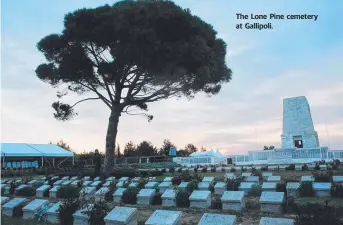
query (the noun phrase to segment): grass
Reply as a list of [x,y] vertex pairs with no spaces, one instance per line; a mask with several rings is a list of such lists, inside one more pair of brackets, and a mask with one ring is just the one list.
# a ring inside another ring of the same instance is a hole
[[25,223],[24,220],[20,218],[14,217],[1,216],[1,225],[24,225],[22,224],[29,225],[48,225],[48,223],[42,222],[38,222],[34,220],[25,220]]
[[[206,173],[198,172],[198,174],[203,176],[204,177],[218,177],[224,179],[224,174],[226,173],[222,172],[208,172]],[[158,176],[156,177],[156,181],[159,182],[164,181],[162,180],[166,177],[181,176],[182,173],[176,172],[174,174],[169,172],[164,174],[160,176]],[[192,173],[194,172],[189,172]]]
[[300,204],[315,203],[320,202],[324,202],[326,200],[330,201],[328,202],[330,203],[338,205],[343,207],[343,200],[342,198],[334,197],[300,197],[295,199],[296,203]]

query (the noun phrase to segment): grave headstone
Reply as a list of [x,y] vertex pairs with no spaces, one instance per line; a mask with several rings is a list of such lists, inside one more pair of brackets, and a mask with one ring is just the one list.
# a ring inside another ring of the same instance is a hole
[[162,199],[162,206],[167,207],[176,206],[176,191],[171,189],[167,190],[166,190],[161,197]]
[[5,184],[1,184],[1,190],[8,186],[8,184],[4,183]]
[[76,176],[74,176],[69,180],[73,182],[74,181],[78,180],[78,177]]
[[121,177],[119,180],[119,181],[128,182],[129,181],[129,177]]
[[209,191],[204,191],[196,190],[194,191],[193,191],[189,198],[190,202],[190,207],[193,208],[209,208],[211,205],[211,192]]
[[59,180],[53,183],[54,188],[55,186],[59,186],[66,180]]
[[28,186],[33,187],[37,182],[37,180],[30,180],[32,181],[28,182]]
[[286,170],[286,168],[290,165],[279,165],[279,170]]
[[70,184],[74,181],[69,180],[65,180],[61,185],[62,187],[72,185]]
[[15,198],[6,203],[2,206],[2,215],[5,215],[11,217],[13,216],[13,212],[14,208],[24,204],[26,200],[26,198]]
[[101,186],[105,187],[109,187],[112,183],[112,181],[107,181]]
[[302,171],[302,165],[295,165],[295,170],[298,171]]
[[140,182],[141,181],[141,177],[134,177],[132,180],[132,182]]
[[182,212],[180,211],[159,210],[155,210],[153,214],[150,217],[145,223],[145,225],[181,225],[181,218]]
[[85,181],[90,181],[90,179],[91,181],[90,176],[86,176],[82,179]]
[[99,176],[95,178],[94,179],[93,181],[100,181],[100,177]]
[[93,184],[92,182],[90,186],[92,187],[96,187],[101,184],[101,181],[94,181]]
[[38,210],[45,205],[49,203],[49,202],[50,201],[41,199],[37,199],[32,201],[22,209],[23,211],[23,219],[34,219],[34,216],[37,211]]
[[95,196],[95,200],[96,202],[103,201],[105,200],[105,196],[108,191],[109,193],[109,189],[107,187],[104,187],[100,188],[97,192],[96,190]]
[[136,187],[140,184],[136,182],[135,182],[133,182],[129,184],[129,187]]
[[302,176],[301,178],[301,182],[309,181],[312,182],[315,180],[313,176]]
[[217,195],[223,195],[223,194],[226,190],[226,183],[224,182],[217,182],[215,186],[214,187],[214,193]]
[[44,185],[40,187],[36,190],[36,197],[39,198],[44,198],[44,193],[50,189],[51,187],[48,185]]
[[254,184],[255,186],[256,184],[257,183],[249,182],[241,182],[239,188],[240,191],[244,191],[246,196],[247,195],[248,195],[251,190]]
[[136,208],[126,207],[121,207],[117,206],[110,212],[109,213],[104,219],[106,225],[137,225],[138,216],[139,214],[137,209]]
[[275,182],[279,183],[281,181],[281,177],[279,176],[269,176],[267,180],[267,182]]
[[300,183],[298,182],[287,182],[286,189],[288,198],[289,197],[297,197],[298,195],[298,190],[300,186]]
[[158,187],[159,187],[159,192],[162,193],[163,193],[172,186],[172,182],[161,182]]
[[150,205],[153,197],[156,191],[154,190],[156,189],[141,189],[137,195],[137,204],[140,205]]
[[222,205],[222,209],[225,210],[241,211],[242,210],[245,208],[244,193],[244,191],[225,191],[222,197],[221,196]]
[[117,203],[121,203],[122,202],[122,198],[123,192],[127,189],[125,188],[118,188],[115,192],[113,196],[114,196],[113,201],[113,202]]
[[200,182],[198,185],[198,189],[201,190],[207,190],[205,191],[209,190],[210,184],[209,182]]
[[58,189],[62,188],[59,186],[54,186],[53,188],[49,190],[49,197],[52,198],[57,198],[57,195]]
[[282,213],[282,205],[284,201],[284,193],[282,192],[262,192],[260,199],[260,202],[261,212],[278,213]]
[[263,174],[262,175],[264,180],[266,181],[267,180],[269,176],[273,176],[273,173],[271,172],[263,172]]
[[58,223],[58,217],[59,211],[58,211],[61,204],[62,206],[62,202],[58,202],[56,203],[51,207],[47,210],[46,214],[46,218],[49,223],[54,223],[54,224]]
[[115,177],[109,177],[105,180],[113,182],[115,181]]
[[87,205],[81,209],[76,211],[73,215],[74,221],[73,225],[89,225],[89,216],[87,212],[90,212],[94,206],[93,204],[89,204]]
[[250,176],[246,177],[246,180],[244,181],[248,182],[252,182],[258,184],[259,182],[259,177],[257,176]]
[[278,218],[262,217],[260,220],[260,221],[259,225],[294,225],[294,221],[292,219]]
[[237,220],[235,215],[226,215],[220,214],[204,213],[199,222],[198,225],[235,225]]
[[165,177],[163,181],[164,182],[172,182],[172,177]]
[[156,177],[149,177],[148,180],[149,182],[153,182],[156,181]]
[[276,190],[277,182],[264,182],[262,185],[262,190],[265,191],[275,192]]
[[244,174],[243,172],[241,176],[243,177],[247,177],[251,176],[251,173],[249,172],[244,172]]
[[160,184],[157,182],[149,182],[145,184],[145,188],[147,189],[151,189],[156,187]]
[[81,182],[81,183],[83,182],[79,180],[75,180],[73,181],[72,181],[71,185],[75,187],[76,186],[78,186],[78,183]]
[[338,185],[343,183],[343,176],[333,176],[332,178],[335,185]]
[[60,180],[69,180],[69,176],[65,176]]
[[212,183],[214,181],[214,177],[204,177],[202,181],[203,182],[207,182]]
[[119,181],[116,185],[117,188],[123,188],[125,183],[127,182],[124,181]]
[[84,181],[82,185],[83,187],[87,187],[91,185],[93,182],[88,180],[86,181]]
[[235,179],[237,177],[233,174],[235,173],[226,173],[225,176],[225,180],[231,179]]
[[9,197],[5,197],[1,196],[1,205],[2,205],[8,202],[10,199]]
[[330,191],[331,187],[331,183],[329,182],[313,182],[313,189],[315,193],[316,196],[319,197],[327,197],[331,196]]
[[180,189],[186,189],[188,184],[190,183],[188,182],[181,182],[179,186],[177,187]]

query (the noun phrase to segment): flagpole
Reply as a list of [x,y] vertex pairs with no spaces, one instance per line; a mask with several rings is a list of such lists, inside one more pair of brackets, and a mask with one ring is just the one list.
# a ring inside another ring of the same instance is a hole
[[330,143],[329,134],[327,126],[326,120],[325,118],[325,123],[327,136],[327,140],[329,149],[330,149]]

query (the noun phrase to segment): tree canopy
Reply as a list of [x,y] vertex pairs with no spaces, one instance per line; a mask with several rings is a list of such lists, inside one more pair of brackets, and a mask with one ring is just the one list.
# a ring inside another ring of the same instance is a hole
[[[91,9],[85,8],[66,14],[64,20],[64,28],[62,33],[51,34],[41,39],[37,44],[38,50],[42,52],[48,62],[37,66],[36,73],[38,78],[56,88],[60,88],[57,94],[59,100],[51,104],[55,111],[54,117],[59,120],[66,121],[76,115],[75,107],[80,103],[92,100],[101,100],[111,111],[106,137],[106,148],[105,169],[109,170],[113,161],[119,118],[122,113],[135,114],[148,110],[148,103],[168,98],[185,96],[191,99],[197,92],[204,92],[211,95],[216,94],[220,91],[221,85],[230,81],[231,77],[231,70],[225,64],[226,44],[222,39],[216,37],[217,33],[212,26],[191,13],[189,9],[183,9],[171,1],[155,0],[148,0],[130,1],[118,1],[111,6],[106,5]],[[84,97],[86,93],[94,95],[83,98],[73,104],[63,103],[61,99],[70,92],[74,92]],[[153,119],[152,115],[142,112],[149,119]]]

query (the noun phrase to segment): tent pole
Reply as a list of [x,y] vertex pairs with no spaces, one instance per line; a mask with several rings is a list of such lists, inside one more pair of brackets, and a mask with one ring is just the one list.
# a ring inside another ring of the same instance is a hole
[[42,168],[44,165],[44,160],[42,155]]

